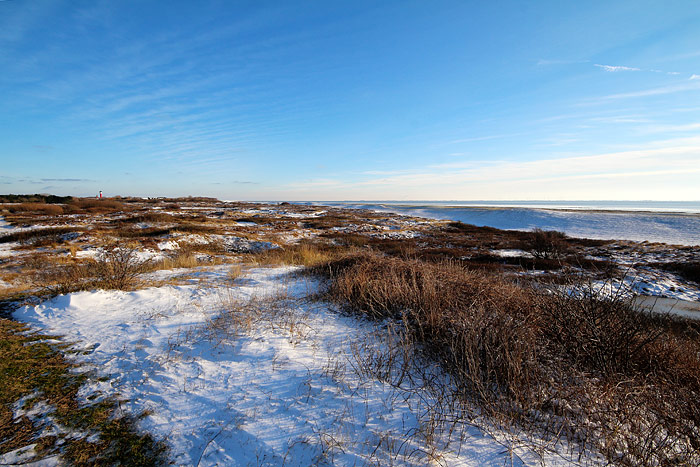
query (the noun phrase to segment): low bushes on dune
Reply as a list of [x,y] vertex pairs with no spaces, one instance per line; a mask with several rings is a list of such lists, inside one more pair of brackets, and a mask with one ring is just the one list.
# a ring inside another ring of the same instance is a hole
[[557,436],[604,453],[610,460],[626,465],[696,464],[700,459],[700,326],[636,310],[622,294],[607,294],[591,287],[559,289],[525,287],[497,275],[469,270],[454,262],[428,262],[364,254],[340,258],[314,267],[315,272],[329,278],[329,296],[353,311],[375,319],[400,320],[408,331],[407,341],[418,342],[422,353],[437,362],[453,377],[455,397],[478,405],[480,412],[503,424],[513,424]]
[[50,204],[34,202],[26,202],[18,204],[11,205],[6,208],[10,213],[37,213],[45,215],[60,215],[64,213],[64,210],[62,206],[57,204]]

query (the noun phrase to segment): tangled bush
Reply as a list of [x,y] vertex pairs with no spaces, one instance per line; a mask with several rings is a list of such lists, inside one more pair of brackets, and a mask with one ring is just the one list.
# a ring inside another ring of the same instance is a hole
[[558,231],[547,231],[537,228],[532,231],[531,237],[524,242],[523,249],[530,251],[535,258],[542,259],[559,259],[565,255],[569,249],[566,239],[566,234]]
[[103,249],[94,264],[94,271],[97,281],[98,286],[108,289],[128,290],[133,288],[138,282],[138,276],[147,270],[149,261],[140,259],[138,255],[138,251],[133,247],[119,243],[115,243]]

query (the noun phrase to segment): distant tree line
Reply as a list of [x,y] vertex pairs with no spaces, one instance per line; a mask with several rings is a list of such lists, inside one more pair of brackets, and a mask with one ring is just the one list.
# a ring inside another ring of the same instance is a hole
[[8,194],[4,195],[0,195],[0,203],[22,203],[27,202],[51,204],[65,204],[72,201],[74,197],[68,196],[60,196],[48,194]]

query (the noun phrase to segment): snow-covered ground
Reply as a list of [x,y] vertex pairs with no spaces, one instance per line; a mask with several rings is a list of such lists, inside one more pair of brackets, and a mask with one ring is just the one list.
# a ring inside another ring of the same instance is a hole
[[175,465],[274,465],[297,466],[322,465],[445,465],[449,466],[506,465],[574,465],[576,454],[567,454],[560,444],[556,453],[514,442],[506,433],[490,430],[491,435],[470,425],[458,425],[449,437],[433,419],[431,394],[421,389],[420,378],[396,387],[362,372],[367,352],[383,351],[385,330],[379,325],[340,314],[327,303],[309,298],[320,286],[312,280],[295,274],[295,268],[250,269],[231,286],[227,265],[200,270],[191,285],[156,287],[130,292],[96,290],[60,296],[39,305],[19,308],[14,317],[52,334],[61,334],[87,352],[76,357],[110,379],[91,382],[81,393],[86,398],[97,391],[126,399],[122,407],[135,414],[148,411],[140,427],[167,441]]

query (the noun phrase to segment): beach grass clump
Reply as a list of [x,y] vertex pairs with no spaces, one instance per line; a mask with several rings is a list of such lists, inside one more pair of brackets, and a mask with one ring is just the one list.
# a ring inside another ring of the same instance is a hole
[[674,262],[658,263],[656,266],[675,273],[687,280],[700,284],[700,261],[682,261],[684,262],[672,261]]
[[138,287],[140,283],[140,275],[153,269],[152,262],[141,258],[136,247],[133,245],[116,242],[105,246],[95,259],[89,258],[81,260],[72,257],[35,254],[27,261],[25,265],[31,284],[43,294],[49,296],[99,288],[105,289],[132,290]]
[[82,230],[71,227],[52,227],[48,228],[43,228],[28,230],[22,230],[10,233],[0,236],[0,243],[18,242],[22,245],[43,246],[54,243],[59,244],[65,242],[65,235]]
[[562,437],[582,448],[604,453],[610,461],[624,465],[698,465],[700,457],[700,325],[638,310],[622,293],[612,294],[589,286],[535,287],[518,284],[499,274],[473,271],[454,261],[430,262],[367,253],[344,257],[314,266],[313,270],[329,279],[328,296],[351,311],[375,319],[399,320],[405,328],[407,342],[416,342],[419,352],[437,362],[453,377],[455,397],[465,404],[477,404],[479,413],[504,426],[515,426],[554,437]]
[[193,268],[201,265],[202,264],[194,253],[186,251],[184,252],[178,252],[175,254],[154,262],[150,264],[149,270],[165,270],[181,268]]
[[70,203],[66,205],[67,211],[71,213],[90,213],[94,214],[109,213],[127,210],[127,207],[121,202],[119,200],[106,198],[101,199],[93,198],[73,198]]
[[61,205],[35,202],[26,202],[8,206],[6,208],[9,213],[35,213],[45,215],[60,215],[64,213],[64,209]]
[[338,250],[327,246],[309,242],[302,242],[278,248],[267,249],[249,256],[249,260],[258,264],[269,265],[297,265],[311,267],[330,261],[338,255]]

